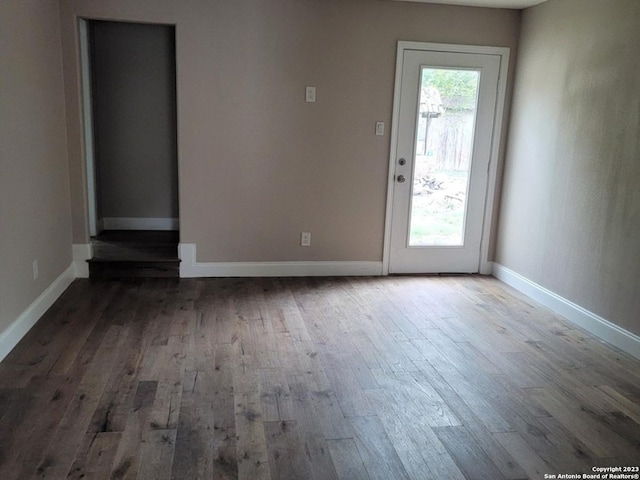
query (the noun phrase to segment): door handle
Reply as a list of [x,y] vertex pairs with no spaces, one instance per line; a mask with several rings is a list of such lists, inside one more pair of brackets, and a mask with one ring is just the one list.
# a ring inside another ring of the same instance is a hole
[[403,175],[398,175],[397,178],[398,183],[404,183],[406,180],[405,176]]

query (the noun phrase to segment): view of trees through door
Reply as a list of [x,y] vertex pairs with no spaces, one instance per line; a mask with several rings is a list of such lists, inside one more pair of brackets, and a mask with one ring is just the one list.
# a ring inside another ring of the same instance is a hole
[[464,236],[464,220],[473,146],[473,139],[480,72],[476,70],[421,68],[421,86],[416,135],[415,157],[409,242],[410,246],[453,246],[462,245]]

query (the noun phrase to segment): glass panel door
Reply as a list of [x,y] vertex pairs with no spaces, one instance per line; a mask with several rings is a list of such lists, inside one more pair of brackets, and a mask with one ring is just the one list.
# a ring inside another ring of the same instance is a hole
[[473,142],[480,71],[431,68],[423,67],[421,72],[419,105],[416,123],[416,138],[410,220],[409,247],[433,246],[460,246],[464,244],[464,229],[473,147]]

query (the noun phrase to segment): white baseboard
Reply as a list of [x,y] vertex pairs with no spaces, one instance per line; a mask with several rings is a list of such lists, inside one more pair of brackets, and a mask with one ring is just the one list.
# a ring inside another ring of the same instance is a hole
[[162,230],[167,231],[179,229],[179,218],[142,218],[110,217],[106,217],[102,219],[104,230]]
[[73,244],[72,248],[74,272],[76,278],[89,278],[89,267],[87,260],[92,259],[92,246],[89,242],[89,244]]
[[189,244],[181,243],[179,247],[180,267],[180,277],[184,278],[201,277],[275,277],[316,276],[375,276],[382,275],[382,262],[354,261],[306,261],[270,262],[196,262],[196,244]]
[[46,290],[23,311],[15,321],[0,334],[0,362],[4,359],[47,310],[62,294],[75,278],[75,267],[73,263],[48,286]]
[[493,276],[523,293],[555,312],[561,315],[570,321],[625,352],[640,359],[640,337],[630,332],[541,286],[521,275],[495,262],[493,268]]

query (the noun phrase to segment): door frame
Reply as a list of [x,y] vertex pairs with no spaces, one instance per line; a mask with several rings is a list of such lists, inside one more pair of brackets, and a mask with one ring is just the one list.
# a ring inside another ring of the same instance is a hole
[[405,51],[410,50],[431,51],[435,52],[495,55],[500,57],[498,85],[492,133],[487,188],[485,194],[485,200],[478,270],[480,274],[492,274],[492,263],[489,259],[489,249],[494,212],[496,187],[496,179],[498,172],[504,113],[507,78],[510,49],[506,47],[479,46],[400,41],[397,46],[396,69],[394,89],[393,116],[392,115],[386,209],[384,235],[383,262],[383,275],[389,275],[391,240],[392,212],[395,186],[395,167],[396,163],[402,75],[402,70]]
[[83,134],[84,156],[86,172],[86,181],[87,221],[90,238],[102,232],[103,227],[98,220],[97,203],[94,142],[92,91],[90,68],[90,47],[88,25],[89,20],[82,18],[77,18],[80,77],[81,110],[81,117],[83,128]]

